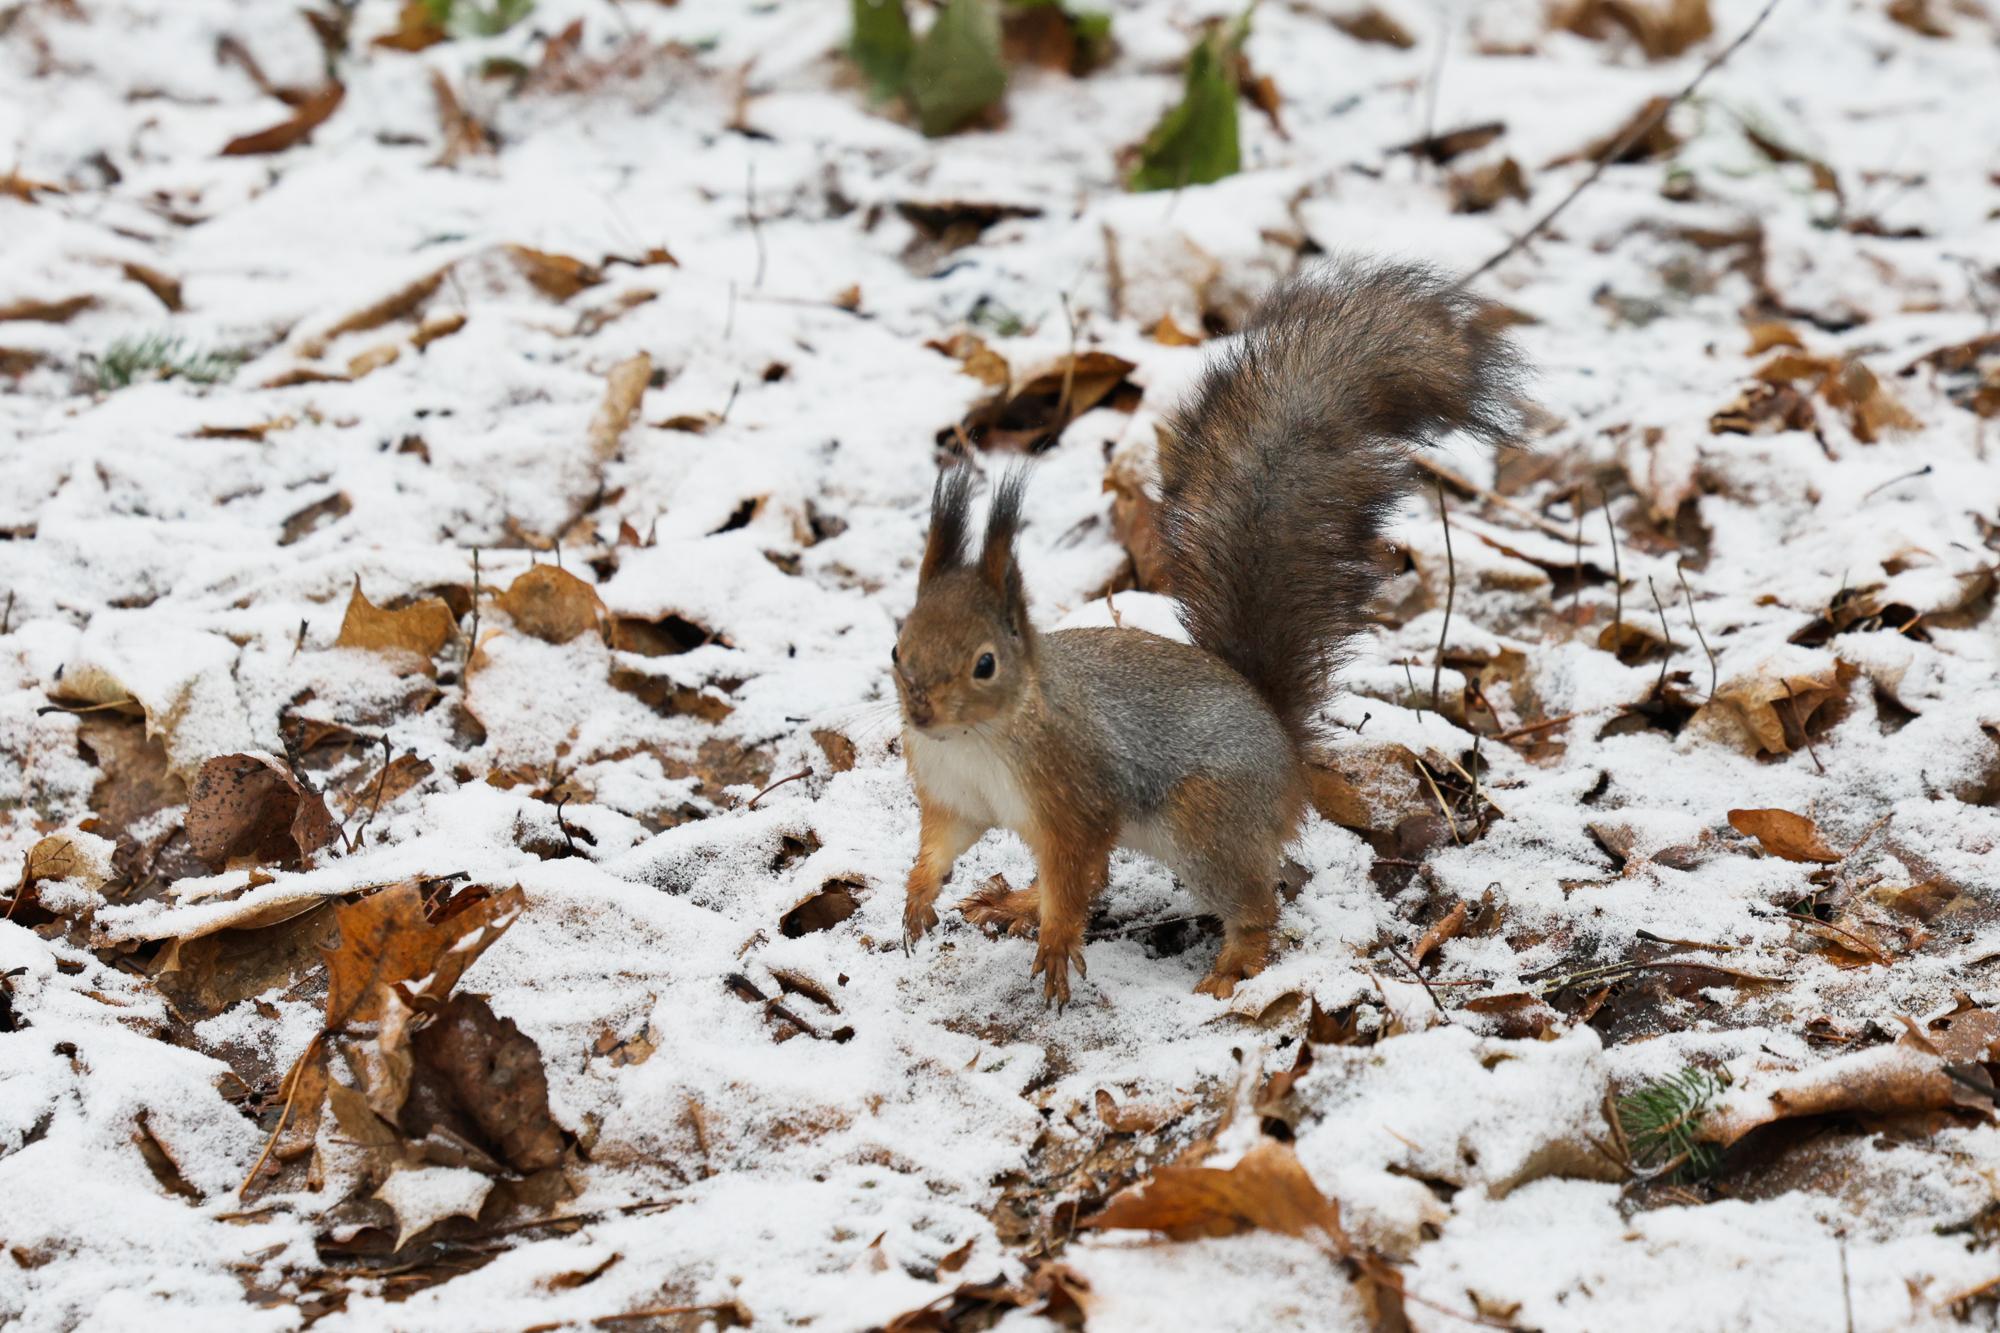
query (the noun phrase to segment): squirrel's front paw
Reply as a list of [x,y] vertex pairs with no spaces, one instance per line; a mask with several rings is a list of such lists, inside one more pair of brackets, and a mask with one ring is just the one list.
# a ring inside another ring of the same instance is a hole
[[904,944],[906,952],[932,928],[938,924],[939,917],[934,905],[934,900],[911,895],[906,901],[904,916]]
[[1039,941],[1031,976],[1041,975],[1044,979],[1045,1006],[1052,1002],[1061,1010],[1070,1000],[1069,967],[1073,962],[1080,977],[1088,976],[1081,935],[1065,939],[1052,936],[1045,930]]

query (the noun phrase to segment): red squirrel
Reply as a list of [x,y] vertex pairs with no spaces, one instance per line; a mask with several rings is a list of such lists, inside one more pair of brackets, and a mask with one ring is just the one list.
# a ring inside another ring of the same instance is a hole
[[1320,739],[1317,716],[1382,579],[1373,548],[1413,481],[1410,451],[1456,431],[1497,443],[1513,434],[1523,363],[1493,307],[1423,265],[1343,261],[1284,282],[1266,296],[1233,346],[1216,357],[1162,434],[1157,538],[1191,646],[1136,629],[1092,628],[1040,633],[1031,622],[1015,549],[1025,477],[1017,471],[994,484],[982,542],[969,551],[972,469],[960,463],[938,475],[915,604],[892,651],[906,759],[921,811],[920,851],[906,883],[906,944],[937,924],[936,899],[955,861],[993,826],[1014,830],[1034,854],[1039,878],[1029,889],[969,898],[960,907],[974,923],[1039,934],[1032,974],[1043,977],[1045,1002],[1068,1003],[1071,965],[1084,974],[1083,928],[1117,846],[1161,860],[1226,930],[1220,954],[1196,990],[1223,998],[1267,964],[1283,848],[1298,832],[1309,801],[1304,756]]

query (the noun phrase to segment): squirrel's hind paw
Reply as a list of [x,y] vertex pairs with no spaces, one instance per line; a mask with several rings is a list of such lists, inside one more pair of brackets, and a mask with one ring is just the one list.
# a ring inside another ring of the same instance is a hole
[[1043,975],[1045,1004],[1054,1003],[1060,1011],[1070,1000],[1069,967],[1073,962],[1080,977],[1088,977],[1081,936],[1064,941],[1053,939],[1045,930],[1039,942],[1030,976]]
[[1246,932],[1240,939],[1226,943],[1210,971],[1194,988],[1196,993],[1211,995],[1218,999],[1230,999],[1239,982],[1259,974],[1265,968],[1269,950],[1268,937],[1264,931]]

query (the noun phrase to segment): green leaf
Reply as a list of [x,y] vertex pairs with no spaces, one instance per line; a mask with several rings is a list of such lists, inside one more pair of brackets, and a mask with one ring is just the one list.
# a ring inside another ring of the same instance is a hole
[[1173,189],[1217,180],[1239,171],[1238,102],[1235,54],[1247,30],[1247,16],[1210,34],[1191,51],[1186,69],[1183,99],[1163,116],[1148,137],[1129,185],[1135,190]]
[[1007,74],[1001,58],[1001,28],[994,0],[947,0],[934,23],[916,47],[909,66],[907,92],[925,135],[942,135],[961,126],[1004,95]]
[[852,26],[849,54],[870,82],[876,100],[886,99],[903,89],[914,45],[903,0],[851,0]]

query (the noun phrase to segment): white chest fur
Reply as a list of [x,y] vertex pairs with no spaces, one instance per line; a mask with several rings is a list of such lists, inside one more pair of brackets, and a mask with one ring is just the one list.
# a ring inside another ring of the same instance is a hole
[[906,727],[903,742],[919,785],[930,798],[973,822],[1025,832],[1029,822],[1029,806],[1012,768],[995,748],[974,733],[932,737]]

